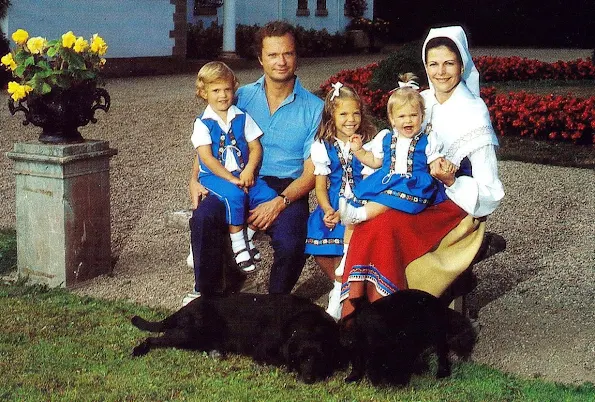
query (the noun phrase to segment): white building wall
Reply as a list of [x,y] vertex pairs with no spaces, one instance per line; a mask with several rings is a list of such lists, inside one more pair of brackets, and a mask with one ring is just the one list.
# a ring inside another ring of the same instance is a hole
[[[317,0],[308,0],[309,16],[296,16],[298,0],[236,0],[236,23],[246,25],[257,25],[261,26],[272,20],[284,20],[294,25],[299,25],[307,29],[326,30],[331,33],[343,32],[351,19],[344,15],[344,8],[345,0],[326,0],[328,15],[324,16],[316,16]],[[213,21],[221,25],[223,21],[223,7],[218,7],[217,16],[195,16],[193,12],[195,0],[188,0],[188,22],[195,24],[202,21],[205,26],[209,26]],[[373,0],[368,0],[368,8],[364,17],[372,19],[373,15]]]
[[15,30],[21,28],[27,30],[31,36],[41,36],[50,39],[60,38],[63,33],[71,30],[78,36],[89,38],[96,32],[105,40],[108,46],[106,57],[136,57],[171,56],[175,40],[170,37],[170,31],[174,29],[173,15],[175,6],[167,0],[14,0],[10,8],[5,22],[8,39]]

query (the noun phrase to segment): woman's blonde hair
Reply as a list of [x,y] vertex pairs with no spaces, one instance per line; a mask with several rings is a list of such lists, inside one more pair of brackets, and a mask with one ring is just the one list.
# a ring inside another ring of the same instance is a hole
[[[387,103],[387,114],[389,119],[392,123],[393,114],[394,110],[399,108],[407,104],[420,107],[422,121],[425,116],[425,101],[416,88],[410,87],[406,87],[401,87],[394,90],[390,96]],[[399,74],[399,81],[406,83],[411,81],[418,82],[418,77],[412,73]]]
[[200,97],[201,95],[201,91],[205,90],[207,85],[217,81],[229,80],[233,84],[234,92],[239,87],[239,82],[231,68],[224,63],[219,61],[213,61],[205,64],[198,72],[196,80],[196,95]]
[[327,94],[324,101],[324,107],[322,115],[322,119],[315,138],[328,143],[333,143],[337,128],[335,124],[334,113],[337,107],[338,102],[349,99],[355,100],[359,104],[361,115],[361,120],[358,132],[362,137],[364,143],[368,142],[373,138],[376,133],[376,128],[371,121],[366,106],[362,101],[360,97],[354,89],[348,86],[343,85],[339,90],[339,96],[333,96],[335,90],[331,89]]

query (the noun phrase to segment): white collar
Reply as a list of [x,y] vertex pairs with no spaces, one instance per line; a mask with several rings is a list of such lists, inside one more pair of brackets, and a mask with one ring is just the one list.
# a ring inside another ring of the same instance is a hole
[[221,118],[213,109],[210,105],[207,105],[203,113],[203,118],[211,119],[216,121],[223,127],[227,127],[231,122],[237,115],[244,114],[244,112],[234,105],[231,105],[227,112],[227,122],[224,122]]

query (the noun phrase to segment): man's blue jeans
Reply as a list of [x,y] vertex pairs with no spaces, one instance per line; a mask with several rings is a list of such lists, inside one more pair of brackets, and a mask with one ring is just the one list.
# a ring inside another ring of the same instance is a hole
[[[194,262],[196,290],[206,295],[220,292],[223,286],[222,271],[227,260],[224,254],[229,253],[227,237],[229,234],[225,218],[225,211],[224,204],[213,195],[208,195],[194,212],[190,220],[191,240]],[[269,293],[287,294],[291,292],[301,274],[306,258],[304,252],[309,212],[308,199],[304,197],[291,203],[277,218],[266,232],[271,238],[271,243],[274,253],[274,258],[269,281]],[[281,179],[273,177],[262,177],[271,188],[280,193],[291,183],[293,179]]]

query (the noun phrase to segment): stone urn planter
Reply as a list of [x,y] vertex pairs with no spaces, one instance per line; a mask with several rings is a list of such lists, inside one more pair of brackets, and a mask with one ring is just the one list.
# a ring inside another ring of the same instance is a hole
[[110,95],[105,89],[97,87],[95,82],[88,82],[66,89],[55,89],[46,95],[38,96],[29,96],[23,101],[16,102],[10,98],[8,104],[9,110],[12,115],[20,111],[24,113],[23,125],[31,124],[43,128],[39,138],[39,142],[54,144],[82,142],[84,140],[78,128],[91,122],[96,124],[95,111],[99,109],[107,112],[110,107]]
[[359,29],[352,29],[347,31],[347,35],[348,39],[352,44],[353,48],[356,50],[367,50],[370,44],[370,40],[367,32],[363,30]]

